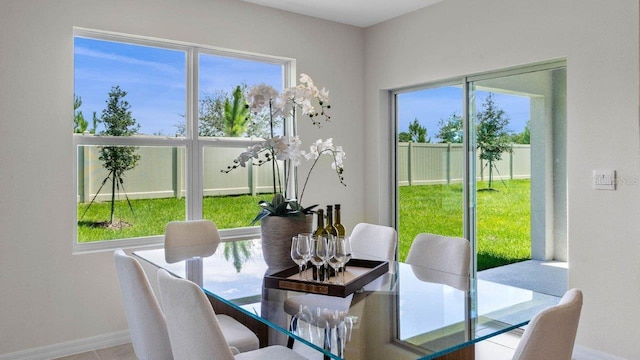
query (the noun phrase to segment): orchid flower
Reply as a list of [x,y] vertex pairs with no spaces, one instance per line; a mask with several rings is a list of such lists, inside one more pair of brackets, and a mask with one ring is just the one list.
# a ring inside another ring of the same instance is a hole
[[[276,135],[272,133],[270,138],[260,143],[250,146],[235,159],[233,165],[221,171],[227,173],[239,167],[244,167],[248,164],[260,166],[271,161],[274,168],[273,178],[274,192],[274,199],[271,203],[264,201],[259,202],[262,210],[254,220],[252,224],[269,215],[284,216],[296,216],[308,213],[315,205],[304,209],[300,204],[311,173],[322,155],[331,155],[333,159],[331,167],[336,173],[340,183],[346,186],[342,178],[344,160],[346,156],[341,146],[334,146],[332,137],[324,141],[320,139],[311,145],[308,152],[301,150],[302,140],[297,136],[286,136]],[[291,116],[295,117],[296,109],[311,119],[313,125],[321,126],[320,118],[327,122],[331,120],[326,110],[330,108],[329,101],[329,91],[324,88],[318,89],[311,78],[306,74],[300,74],[299,85],[283,90],[280,94],[272,87],[263,83],[252,87],[247,94],[248,105],[252,113],[256,114],[268,109],[272,126],[276,117],[286,118]],[[296,194],[290,199],[283,201],[282,185],[277,161],[288,161],[289,165],[285,179],[291,179],[292,169],[300,165],[303,160],[314,161],[307,174],[299,199]],[[276,183],[280,187],[278,192]]]

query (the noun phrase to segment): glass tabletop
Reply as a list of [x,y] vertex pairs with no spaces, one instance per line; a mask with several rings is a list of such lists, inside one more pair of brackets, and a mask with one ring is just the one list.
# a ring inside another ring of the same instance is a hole
[[200,284],[208,295],[269,326],[269,343],[285,345],[290,338],[324,354],[325,358],[346,359],[398,358],[417,359],[435,359],[443,355],[462,350],[477,342],[523,326],[538,312],[559,302],[558,297],[487,281],[465,278],[418,266],[401,263],[390,264],[389,271],[346,298],[311,294],[264,287],[264,275],[270,273],[262,257],[260,239],[221,243],[212,256],[200,259],[167,263],[163,249],[135,251],[134,255],[177,276],[191,279]]

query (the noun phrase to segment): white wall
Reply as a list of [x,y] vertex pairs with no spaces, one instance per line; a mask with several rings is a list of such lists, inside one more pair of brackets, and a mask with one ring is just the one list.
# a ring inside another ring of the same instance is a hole
[[[389,126],[385,93],[381,90],[558,58],[567,58],[567,128],[570,285],[585,290],[585,303],[578,338],[579,345],[633,359],[640,352],[635,329],[640,320],[640,274],[639,175],[638,83],[638,2],[634,0],[451,0],[364,30],[262,8],[234,0],[154,1],[150,0],[70,1],[1,0],[0,11],[0,355],[126,330],[126,326],[110,252],[71,255],[75,208],[72,167],[71,124],[73,113],[73,54],[72,25],[297,58],[298,72],[306,72],[331,91],[334,123],[317,131],[304,124],[300,131],[306,139],[331,136],[347,150],[346,190],[332,185],[333,193],[308,193],[308,203],[342,202],[346,224],[351,226],[361,220],[390,223]],[[591,169],[612,167],[618,171],[619,185],[615,192],[591,190]],[[311,189],[335,182],[329,171],[318,171]],[[41,160],[44,152],[51,154],[46,161]]]
[[[430,82],[471,74],[562,58],[567,59],[567,158],[568,190],[569,286],[582,288],[585,298],[577,343],[588,348],[627,358],[637,358],[640,351],[636,329],[640,319],[640,261],[640,207],[639,147],[638,0],[448,0],[433,6],[367,29],[365,35],[365,99],[366,137],[379,140],[365,142],[365,188],[367,194],[378,194],[365,199],[368,220],[389,222],[390,177],[387,150],[382,144],[388,141],[390,126],[385,94],[381,90]],[[601,168],[617,169],[618,186],[616,191],[594,191],[591,187],[591,170]]]
[[330,90],[333,123],[318,130],[305,122],[299,127],[303,140],[309,143],[320,137],[334,137],[334,143],[343,145],[348,155],[344,177],[349,187],[341,188],[327,164],[320,165],[305,197],[305,204],[343,203],[345,225],[350,226],[361,220],[363,205],[362,177],[364,168],[361,163],[363,144],[362,128],[364,99],[362,92],[364,80],[363,59],[364,33],[361,29],[263,8],[234,0],[205,0],[171,1],[146,0],[72,1],[1,0],[0,8],[0,355],[119,332],[127,329],[111,252],[71,255],[75,216],[75,194],[72,169],[73,67],[73,26],[77,26],[195,43],[272,55],[296,58],[298,73],[307,72],[316,82]]

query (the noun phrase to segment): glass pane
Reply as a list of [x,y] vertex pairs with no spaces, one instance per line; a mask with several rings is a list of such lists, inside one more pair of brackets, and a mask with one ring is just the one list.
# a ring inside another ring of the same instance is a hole
[[[74,132],[81,133],[86,132],[107,135],[120,136],[134,134],[173,136],[178,132],[180,124],[184,124],[186,100],[186,53],[182,51],[93,39],[74,37],[75,92],[76,100],[74,124]],[[129,122],[127,126],[128,132],[123,133],[117,119],[123,119],[114,111],[108,111],[107,102],[114,97],[116,86],[127,95],[119,96],[121,112],[130,111]],[[122,104],[125,100],[129,105]]]
[[[222,171],[233,165],[233,161],[246,147],[233,142],[222,140],[216,143],[221,146],[209,147],[203,147],[203,167],[204,171],[203,186],[203,218],[213,220],[220,229],[252,226],[251,223],[261,209],[258,205],[259,200],[266,200],[271,201],[273,191],[272,162],[268,162],[260,166],[253,165],[250,160],[245,167],[239,167],[227,173]],[[277,164],[282,176],[283,162],[278,160]]]
[[565,145],[566,112],[565,69],[555,69],[494,78],[475,82],[472,86],[475,90],[472,117],[476,127],[476,183],[477,249],[478,271],[530,259],[547,260],[550,253],[561,258],[566,252],[566,182]]
[[[207,54],[201,54],[199,58],[199,137],[252,138],[257,139],[271,137],[270,119],[266,112],[253,114],[245,106],[247,93],[252,86],[264,83],[271,86],[278,92],[282,92],[283,82],[283,65]],[[251,222],[259,211],[258,202],[264,199],[269,200],[273,191],[272,164],[268,163],[262,166],[252,166],[250,162],[246,167],[240,167],[228,173],[222,173],[251,143],[219,139],[217,147],[204,147],[203,160],[203,218],[213,220],[220,229],[251,226]],[[282,134],[282,123],[274,123],[275,133]],[[284,165],[279,162],[279,170]],[[243,106],[233,106],[236,103]]]
[[[271,86],[280,94],[283,86],[283,65],[236,58],[232,58],[206,54],[200,54],[199,61],[199,136],[250,137],[266,138],[270,133],[269,118],[265,113],[253,114],[243,106],[233,107],[234,102],[244,105],[248,90],[253,86],[263,83]],[[228,102],[230,106],[225,110],[225,102]],[[277,128],[281,130],[281,124],[275,124]]]
[[412,242],[417,234],[426,232],[452,236],[463,236],[463,194],[462,190],[463,166],[462,133],[463,91],[461,86],[444,86],[399,94],[397,98],[398,126],[399,138],[397,160],[398,171],[399,213],[399,250],[400,262],[405,260]]
[[[186,216],[185,191],[185,148],[164,146],[133,147],[127,146],[85,146],[77,146],[78,156],[78,178],[77,201],[78,225],[78,242],[85,242],[162,235],[167,222],[175,220],[184,220]],[[111,170],[120,168],[113,165],[126,163],[131,158],[129,169],[122,172]]]

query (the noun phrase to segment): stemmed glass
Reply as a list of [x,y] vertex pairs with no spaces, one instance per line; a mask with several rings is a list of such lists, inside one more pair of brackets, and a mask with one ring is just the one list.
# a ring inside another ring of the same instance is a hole
[[301,236],[293,236],[292,239],[291,249],[290,251],[291,259],[298,265],[299,269],[299,277],[302,281],[302,270],[304,265],[308,261],[309,251],[309,247],[308,238]]
[[314,320],[314,324],[316,329],[316,334],[314,334],[316,340],[315,344],[326,349],[331,349],[331,327],[329,321],[327,321],[325,314],[322,313],[323,309],[316,307],[316,311]]
[[298,238],[303,238],[304,240],[302,243],[302,248],[299,244],[298,250],[304,257],[303,269],[304,279],[308,279],[307,273],[306,271],[308,262],[311,256],[311,234],[309,233],[300,233],[299,235],[298,233]]
[[346,344],[351,340],[351,335],[353,327],[353,323],[351,318],[346,311],[337,311],[334,316],[337,322],[336,327],[336,340],[337,346],[338,356],[344,357],[344,353]]
[[321,268],[323,267],[327,260],[328,251],[327,246],[327,241],[325,237],[321,236],[313,236],[311,243],[311,255],[310,260],[312,264],[316,267],[318,280],[320,283],[321,279]]
[[[334,237],[329,243],[329,250],[328,261],[329,265],[333,268],[336,274],[334,280],[334,284],[338,282],[338,276],[339,268],[344,265],[346,253],[345,254],[344,238]],[[343,276],[343,284],[344,282],[344,274]]]
[[299,308],[299,312],[293,316],[292,316],[291,320],[290,327],[293,333],[302,338],[311,342],[313,342],[314,338],[312,329],[313,321],[313,316],[309,311],[306,306],[300,305]]
[[344,248],[345,254],[344,261],[342,265],[342,282],[344,285],[345,281],[345,277],[346,265],[351,259],[352,257],[352,251],[350,237],[348,236],[341,237],[342,240],[343,238],[344,244]]

